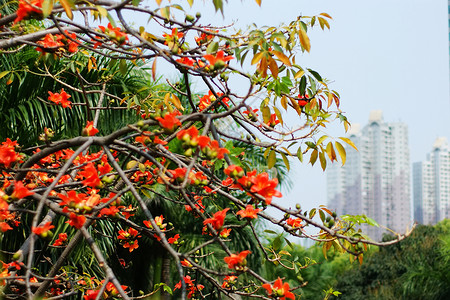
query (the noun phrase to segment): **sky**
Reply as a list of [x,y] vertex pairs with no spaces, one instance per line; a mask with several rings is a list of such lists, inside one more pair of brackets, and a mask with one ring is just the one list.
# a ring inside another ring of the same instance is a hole
[[[435,139],[440,136],[450,137],[449,56],[448,9],[447,0],[381,0],[371,1],[349,0],[290,0],[262,1],[262,6],[258,7],[253,0],[238,1],[231,0],[224,7],[225,20],[220,13],[215,13],[210,1],[205,2],[196,0],[193,10],[202,12],[201,24],[229,24],[234,21],[236,28],[243,28],[252,23],[261,26],[275,26],[294,20],[300,15],[310,16],[325,12],[332,16],[331,29],[323,31],[318,27],[308,32],[311,40],[311,52],[297,55],[297,63],[315,70],[332,82],[331,87],[341,95],[341,107],[351,123],[367,124],[370,110],[382,110],[385,122],[405,122],[409,127],[409,137],[411,162],[423,160],[431,149]],[[291,177],[295,186],[289,191],[282,189],[284,197],[277,202],[286,206],[294,206],[299,202],[303,208],[309,209],[326,203],[326,176],[318,164],[313,167],[296,161],[291,170]],[[346,136],[341,126],[332,126],[327,132],[334,136]]]

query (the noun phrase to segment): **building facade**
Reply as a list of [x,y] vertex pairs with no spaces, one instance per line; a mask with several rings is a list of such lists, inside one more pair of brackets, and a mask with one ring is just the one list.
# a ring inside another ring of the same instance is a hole
[[[341,167],[334,164],[327,174],[328,205],[340,214],[352,214],[356,215],[363,214],[374,219],[381,225],[397,232],[403,233],[411,224],[410,203],[410,167],[408,133],[407,125],[403,123],[384,123],[381,111],[371,111],[369,122],[362,130],[357,126],[353,126],[349,133],[349,137],[357,146],[358,152],[347,146],[347,160],[345,165]],[[381,227],[365,227],[364,229],[370,237],[379,241],[386,230]]]
[[433,225],[442,220],[450,217],[450,148],[446,138],[441,137],[436,139],[431,152],[427,156],[427,160],[420,162],[413,163],[413,188],[414,210],[414,218],[416,222],[423,224],[429,224]]

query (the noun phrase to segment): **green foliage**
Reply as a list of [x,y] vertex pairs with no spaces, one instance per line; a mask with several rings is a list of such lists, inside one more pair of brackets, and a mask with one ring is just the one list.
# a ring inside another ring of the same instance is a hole
[[340,272],[339,281],[335,289],[343,293],[338,299],[428,299],[436,300],[447,299],[450,292],[450,221],[446,220],[433,227],[421,225],[417,227],[410,237],[396,244],[382,248],[377,252],[367,256],[367,260],[360,267],[356,266],[346,272]]

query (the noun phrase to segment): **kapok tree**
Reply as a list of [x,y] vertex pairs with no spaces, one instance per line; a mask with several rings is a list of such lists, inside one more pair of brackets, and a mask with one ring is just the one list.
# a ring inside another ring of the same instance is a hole
[[[356,225],[371,219],[346,217],[344,221],[324,206],[308,211],[283,207],[277,179],[270,176],[279,157],[289,170],[289,157],[297,157],[301,162],[307,154],[312,165],[318,160],[324,170],[328,161],[345,163],[345,149],[341,142],[354,146],[347,138],[332,139],[322,133],[328,122],[338,118],[347,129],[349,123],[339,108],[339,96],[316,71],[300,65],[295,54],[311,50],[307,31],[314,27],[329,28],[330,16],[325,13],[310,17],[301,17],[280,27],[256,28],[230,34],[221,27],[202,25],[201,16],[188,14],[189,7],[159,0],[144,4],[139,1],[21,0],[7,5],[0,19],[0,47],[3,57],[31,48],[39,52],[40,75],[52,78],[60,87],[39,96],[44,105],[57,105],[66,110],[80,107],[86,121],[79,136],[63,139],[54,139],[61,135],[60,128],[44,128],[36,147],[22,148],[17,141],[6,139],[0,145],[0,227],[5,242],[13,236],[22,236],[20,246],[2,242],[3,254],[0,283],[3,287],[2,297],[33,299],[38,296],[54,300],[81,294],[85,299],[145,297],[162,290],[171,293],[174,289],[180,298],[210,299],[223,295],[267,299],[295,299],[295,292],[301,284],[291,286],[281,278],[265,278],[259,272],[259,264],[251,256],[261,255],[266,261],[291,267],[297,266],[277,245],[265,245],[255,224],[259,218],[265,220],[292,237],[309,238],[323,243],[324,254],[331,248],[348,252],[361,260],[366,244],[380,244],[366,238]],[[144,241],[156,243],[171,259],[166,274],[175,271],[169,280],[154,280],[154,291],[145,296],[121,282],[120,271],[129,263],[120,257],[120,253],[137,251]],[[113,94],[107,90],[109,80],[119,72],[127,73],[127,65],[139,62],[150,70],[150,74],[156,81],[158,64],[164,62],[176,69],[181,79],[156,90],[143,89],[135,93]],[[107,132],[98,132],[106,117],[104,110],[125,109],[141,118],[136,123]],[[98,273],[88,274],[71,264],[79,248],[87,245],[90,250],[86,255],[95,259]],[[256,169],[245,152],[246,148],[263,150],[268,166]],[[96,78],[83,77],[78,70],[83,66],[96,71],[98,59],[110,59],[110,68],[103,68]],[[0,73],[1,84],[10,84],[28,70],[8,69]],[[153,198],[170,205],[170,211],[157,210],[151,204]],[[194,81],[208,91],[198,97],[189,84]],[[265,212],[269,206],[283,212],[284,218],[276,218]],[[169,217],[184,219],[191,227],[187,230]],[[223,13],[223,0],[214,0],[212,5]],[[66,67],[55,72],[49,66],[56,61]],[[309,226],[317,227],[318,233],[310,236],[304,229]],[[144,26],[134,27],[137,16],[148,21]],[[247,85],[244,93],[237,92],[236,83]],[[283,116],[289,112],[295,116],[292,125]],[[73,76],[78,78],[78,86],[66,82]],[[191,234],[203,235],[202,239],[188,240]],[[219,257],[220,264],[211,265],[211,257]],[[245,229],[248,241],[238,240]],[[250,244],[257,248],[252,251],[245,247]],[[111,249],[103,246],[109,240]],[[107,19],[109,24],[97,25]],[[101,232],[97,228],[114,230]]]

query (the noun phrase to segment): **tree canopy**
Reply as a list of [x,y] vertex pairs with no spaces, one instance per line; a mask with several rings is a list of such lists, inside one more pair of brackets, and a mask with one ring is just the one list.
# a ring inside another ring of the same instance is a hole
[[[299,203],[295,208],[284,207],[278,181],[289,171],[291,158],[319,164],[324,170],[329,162],[345,163],[346,154],[342,142],[354,147],[350,139],[330,137],[323,132],[329,122],[337,120],[347,129],[349,124],[341,110],[339,95],[322,75],[298,62],[296,54],[311,51],[308,30],[313,28],[329,29],[331,17],[326,12],[315,16],[302,16],[279,27],[251,28],[230,33],[230,28],[202,24],[202,16],[189,11],[194,1],[24,0],[4,2],[0,8],[0,86],[2,139],[0,149],[0,219],[2,262],[0,282],[2,297],[32,299],[39,297],[58,299],[69,297],[89,299],[111,298],[138,299],[147,297],[162,298],[220,299],[224,294],[230,298],[295,299],[301,285],[262,271],[261,261],[294,269],[299,264],[282,249],[281,243],[292,243],[286,238],[308,238],[320,242],[325,257],[330,248],[351,254],[361,262],[367,244],[392,245],[406,236],[399,234],[394,240],[378,243],[367,238],[357,226],[363,223],[377,225],[365,215],[341,218],[324,206],[305,212]],[[284,232],[267,244],[261,234],[261,220]],[[170,80],[158,66],[169,66],[178,72],[178,78]],[[218,12],[227,13],[223,0],[212,0],[212,4]],[[266,212],[269,206],[283,213],[278,219]],[[193,88],[193,81],[208,91],[200,95]],[[235,81],[247,85],[244,93],[235,87]],[[317,233],[309,234],[306,227],[316,227]],[[135,25],[138,19],[146,19],[145,25]],[[284,118],[290,113],[296,118]]]

